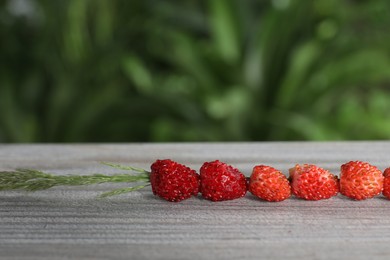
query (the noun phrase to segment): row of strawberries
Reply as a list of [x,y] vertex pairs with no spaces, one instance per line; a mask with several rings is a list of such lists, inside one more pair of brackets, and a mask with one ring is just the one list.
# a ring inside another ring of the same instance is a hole
[[237,199],[243,197],[248,191],[260,199],[273,202],[282,201],[293,195],[306,200],[320,200],[330,198],[340,193],[354,200],[364,200],[379,195],[382,191],[384,196],[390,199],[390,168],[385,169],[384,174],[376,167],[366,162],[356,161],[351,161],[342,165],[339,178],[325,169],[309,164],[297,165],[289,170],[289,179],[280,171],[270,166],[258,165],[254,167],[250,178],[246,178],[244,174],[232,166],[220,161],[205,162],[200,169],[200,174],[186,166],[171,160],[156,160],[151,166],[150,179],[153,193],[166,200],[176,202],[195,196],[200,192],[203,198],[213,201],[220,201]]

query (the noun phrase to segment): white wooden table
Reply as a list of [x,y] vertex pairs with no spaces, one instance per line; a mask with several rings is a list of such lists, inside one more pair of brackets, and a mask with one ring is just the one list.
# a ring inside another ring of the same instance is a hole
[[[102,200],[95,197],[102,192],[125,185],[119,184],[101,184],[81,187],[58,187],[35,193],[15,191],[0,192],[0,259],[283,259],[390,259],[390,202],[380,196],[367,201],[352,201],[340,195],[328,200],[313,202],[294,198],[278,203],[271,203],[258,200],[248,193],[243,199],[214,203],[197,197],[178,203],[170,203],[153,196],[150,188],[117,197]],[[249,176],[253,166],[257,164],[267,164],[280,169],[285,173],[296,163],[314,163],[338,175],[340,165],[351,160],[364,160],[376,165],[382,170],[390,165],[390,141],[375,142],[335,142],[313,143],[297,142],[243,143],[114,144],[62,145],[0,145],[0,170],[10,170],[16,168],[34,168],[58,174],[113,173],[117,171],[98,163],[103,160],[146,168],[156,159],[171,158],[198,170],[203,162],[219,159],[235,166]]]

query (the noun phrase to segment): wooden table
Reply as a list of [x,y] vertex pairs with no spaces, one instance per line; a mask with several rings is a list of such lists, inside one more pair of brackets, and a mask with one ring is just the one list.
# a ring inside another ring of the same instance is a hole
[[[0,192],[0,259],[282,259],[390,259],[390,202],[381,196],[365,201],[352,201],[340,195],[328,200],[313,202],[294,198],[278,203],[263,202],[249,194],[242,199],[215,203],[197,197],[178,203],[170,203],[153,196],[150,188],[117,197],[105,199],[95,199],[100,193],[123,186],[122,184],[102,184],[82,187],[58,187],[35,193],[15,191]],[[289,142],[251,143],[193,143],[145,144],[0,145],[0,170],[10,170],[16,168],[34,168],[58,174],[83,174],[99,172],[108,174],[118,172],[98,162],[107,161],[147,168],[157,158],[171,158],[196,169],[205,161],[217,159],[231,163],[249,176],[253,166],[257,164],[267,164],[280,169],[285,173],[296,163],[309,163],[316,164],[338,174],[340,165],[351,160],[364,160],[376,165],[382,170],[390,165],[390,141],[374,142]]]

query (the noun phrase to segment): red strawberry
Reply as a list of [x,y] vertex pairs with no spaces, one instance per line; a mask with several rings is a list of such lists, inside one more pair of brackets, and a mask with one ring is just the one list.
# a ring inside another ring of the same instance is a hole
[[200,169],[200,190],[204,198],[209,200],[216,201],[230,200],[239,198],[245,196],[247,189],[247,182],[245,177],[240,171],[233,167],[217,160],[212,162],[205,162]]
[[310,165],[306,164],[302,165],[297,164],[295,167],[290,169],[290,176],[292,192],[296,197],[301,198],[308,200],[315,200],[328,199],[338,194],[339,188],[338,180],[337,176],[333,175],[328,171],[314,165]]
[[384,174],[383,191],[383,195],[388,199],[390,199],[390,167],[386,169],[385,168]]
[[340,181],[340,191],[343,195],[356,200],[362,200],[366,199],[371,198],[381,193],[383,186],[383,180],[384,178],[382,173],[377,167],[373,166],[368,163],[359,161],[351,161],[346,163],[341,166]]
[[250,178],[249,185],[249,191],[254,195],[264,200],[275,202],[284,200],[290,197],[291,193],[291,188],[289,183],[285,175],[278,170],[272,167],[263,165],[258,165],[253,168],[252,174]]
[[164,199],[169,201],[178,202],[189,198],[198,194],[199,190],[199,175],[193,170],[183,165],[168,159],[163,160],[158,160],[154,162],[151,166],[150,181],[152,188],[153,193],[158,196]]

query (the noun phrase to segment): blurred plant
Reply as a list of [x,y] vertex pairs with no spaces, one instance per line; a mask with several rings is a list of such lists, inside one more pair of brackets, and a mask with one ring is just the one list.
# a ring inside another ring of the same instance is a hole
[[305,140],[370,139],[390,139],[390,35],[386,33],[390,25],[390,6],[387,0],[370,1],[332,0],[302,1],[284,0],[262,1],[249,0],[241,1],[146,0],[142,1],[73,0],[63,1],[39,0],[1,0],[0,6],[0,142],[160,141]]

